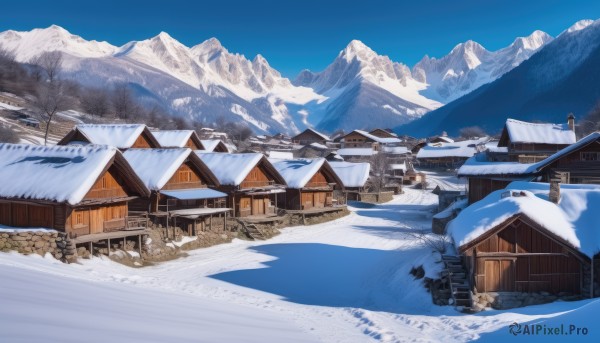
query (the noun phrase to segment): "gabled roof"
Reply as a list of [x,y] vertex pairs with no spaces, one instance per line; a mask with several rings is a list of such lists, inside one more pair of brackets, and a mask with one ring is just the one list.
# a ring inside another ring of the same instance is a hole
[[207,153],[203,151],[195,151],[196,155],[204,162],[217,178],[221,185],[239,186],[254,167],[260,164],[270,173],[276,182],[282,185],[286,185],[285,181],[265,156],[259,153],[243,153],[239,154],[223,153]]
[[289,188],[299,189],[304,187],[318,171],[323,169],[324,172],[330,176],[342,187],[343,183],[324,158],[317,158],[315,159],[293,159],[289,160],[283,159],[269,159],[269,160],[285,180]]
[[369,177],[370,167],[370,163],[362,163],[340,162],[329,162],[329,163],[334,171],[340,179],[345,187],[363,187],[367,181]]
[[357,133],[373,141],[378,142],[383,144],[396,143],[400,143],[403,141],[402,140],[396,137],[386,138],[382,138],[374,135],[362,130],[354,130],[343,137],[345,137],[353,133]]
[[81,146],[40,146],[24,144],[0,144],[0,180],[3,180],[0,189],[0,197],[63,202],[73,205],[80,203],[101,175],[114,163],[123,173],[123,177],[138,195],[149,196],[149,191],[133,171],[120,152],[115,147],[93,145]]
[[305,133],[311,133],[318,136],[324,140],[326,141],[330,141],[331,139],[330,137],[311,128],[307,128],[307,129],[297,135],[293,137],[292,136],[292,140],[295,140],[295,138]]
[[561,238],[577,249],[581,248],[581,243],[572,224],[562,210],[552,202],[541,199],[531,192],[526,190],[499,190],[491,193],[483,199],[462,210],[457,217],[448,224],[448,231],[459,248],[477,240],[485,234],[517,216],[522,215],[557,236]]
[[343,148],[337,150],[337,154],[341,156],[371,156],[377,154],[377,151],[375,151],[371,148]]
[[562,124],[542,123],[531,123],[508,118],[504,127],[498,146],[508,146],[509,142],[516,143],[560,144],[561,145],[572,144],[576,142],[576,137],[574,132],[569,127],[567,123]]
[[162,130],[158,131],[152,131],[152,133],[156,139],[159,143],[161,147],[168,148],[182,148],[186,147],[188,140],[191,139],[197,144],[200,149],[204,149],[203,144],[194,130]]
[[377,128],[372,130],[369,133],[373,135],[377,136],[377,134],[380,134],[388,138],[397,137],[399,136],[390,129],[385,129]]
[[215,186],[219,185],[218,179],[200,159],[188,148],[177,148],[173,149],[130,149],[122,153],[140,178],[150,190],[157,191],[162,189],[173,176],[177,170],[184,162],[188,161],[195,165],[207,182]]
[[527,164],[522,164],[514,162],[486,162],[485,155],[481,154],[475,156],[466,161],[464,165],[459,168],[458,172],[458,176],[473,176],[496,175],[533,175],[541,171],[546,167],[555,162],[561,158],[600,140],[600,132],[595,132],[583,138],[575,143],[568,146],[539,162]]
[[116,147],[120,149],[127,149],[131,147],[139,136],[144,134],[149,141],[151,147],[159,148],[160,144],[144,124],[81,124],[76,126],[62,139],[56,144],[61,145],[68,145],[78,132],[91,144],[107,145]]
[[214,152],[217,147],[221,148],[217,150],[223,150],[223,149],[228,152],[230,152],[230,150],[227,145],[220,140],[218,139],[210,139],[204,140],[204,138],[201,142],[202,146],[203,146],[205,151],[210,152]]

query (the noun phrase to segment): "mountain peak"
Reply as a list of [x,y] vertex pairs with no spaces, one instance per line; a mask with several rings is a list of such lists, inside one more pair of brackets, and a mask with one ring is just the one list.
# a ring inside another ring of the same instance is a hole
[[590,25],[594,23],[594,20],[589,19],[585,19],[577,22],[571,26],[566,30],[562,33],[569,33],[577,31],[584,29]]
[[524,37],[519,37],[515,39],[511,46],[520,48],[528,50],[536,50],[538,49],[552,40],[553,40],[553,37],[546,33],[540,30],[536,30],[528,36]]

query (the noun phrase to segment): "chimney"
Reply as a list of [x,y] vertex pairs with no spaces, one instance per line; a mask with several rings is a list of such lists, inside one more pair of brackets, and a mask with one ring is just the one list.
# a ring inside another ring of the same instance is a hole
[[568,118],[567,116],[567,121],[569,129],[574,132],[575,130],[575,115],[574,117],[573,113],[569,113]]
[[553,203],[558,204],[560,197],[560,191],[561,175],[558,173],[553,173],[550,179],[550,183],[549,200]]

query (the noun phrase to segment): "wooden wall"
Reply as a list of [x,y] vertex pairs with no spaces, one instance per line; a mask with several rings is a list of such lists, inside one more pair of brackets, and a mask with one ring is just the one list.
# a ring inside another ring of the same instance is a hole
[[196,144],[194,140],[190,137],[187,142],[186,141],[185,147],[187,147],[193,150],[201,150],[201,147],[197,144]]
[[188,162],[186,162],[180,166],[169,181],[164,185],[163,190],[187,189],[200,188],[207,188],[206,180],[203,179],[199,171]]
[[485,178],[468,178],[469,184],[468,197],[469,205],[482,199],[494,191],[505,188],[512,181],[504,180],[497,180]]
[[322,137],[309,130],[307,130],[303,132],[292,138],[292,141],[303,145],[307,145],[313,143],[318,143],[325,144],[326,140]]
[[133,148],[150,148],[152,147],[149,141],[145,136],[143,132],[136,140],[132,146],[130,147]]
[[273,179],[268,177],[264,169],[259,165],[257,165],[252,169],[241,184],[240,187],[242,189],[247,189],[257,187],[263,187],[268,186],[273,183]]
[[470,249],[465,255],[471,256],[473,282],[478,292],[516,291],[521,292],[538,292],[543,291],[555,294],[562,292],[577,294],[581,293],[582,269],[582,262],[569,248],[533,226],[526,221],[518,219]]
[[71,209],[67,211],[66,232],[74,232],[79,235],[101,233],[107,231],[112,231],[125,228],[125,219],[128,214],[128,206],[127,202],[120,202],[118,203],[84,207]]
[[33,227],[56,228],[54,221],[55,217],[54,212],[56,207],[52,205],[42,205],[14,202],[0,202],[0,224],[17,227]]
[[97,199],[104,198],[123,197],[127,196],[127,192],[124,188],[124,183],[116,172],[113,166],[101,176],[99,178],[83,199]]
[[[307,188],[316,187],[329,187],[328,180],[321,170],[319,170],[309,181],[306,185],[305,187]],[[329,181],[333,182],[332,180]]]
[[378,143],[374,142],[362,135],[356,132],[352,132],[345,136],[343,146],[344,148],[363,147],[367,148],[368,147],[373,147],[374,150],[378,151]]
[[269,195],[255,195],[253,196],[245,195],[235,197],[237,202],[235,205],[236,212],[236,216],[240,217],[244,217],[252,215],[257,216],[269,214],[274,214],[274,205]]

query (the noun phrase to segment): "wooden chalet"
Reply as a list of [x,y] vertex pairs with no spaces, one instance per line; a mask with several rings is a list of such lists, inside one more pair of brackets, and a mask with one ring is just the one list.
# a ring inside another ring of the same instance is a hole
[[145,125],[141,124],[81,124],[76,126],[62,139],[56,145],[81,145],[90,144],[107,145],[116,147],[122,151],[132,148],[161,148],[160,144]]
[[378,128],[371,130],[369,133],[372,135],[382,138],[398,138],[397,134],[393,133],[394,132],[390,129],[385,129]]
[[323,158],[315,159],[294,159],[290,160],[276,159],[270,159],[272,164],[285,180],[287,184],[285,196],[279,197],[279,207],[292,212],[300,211],[305,212],[316,212],[330,210],[334,209],[337,202],[334,198],[334,189],[342,190],[343,186],[342,182],[327,161]]
[[369,178],[370,168],[371,167],[369,163],[336,162],[328,162],[340,180],[344,187],[343,191],[344,195],[343,204],[348,200],[352,200],[361,201],[361,194],[366,192],[366,186]]
[[313,143],[317,143],[325,145],[328,142],[332,140],[327,136],[311,128],[308,128],[301,133],[291,138],[291,139],[294,144],[307,145]]
[[226,199],[227,195],[214,189],[219,186],[219,181],[210,170],[190,148],[174,148],[172,149],[130,149],[123,154],[137,174],[151,192],[151,197],[133,200],[130,207],[137,210],[149,212],[151,218],[157,221],[163,221],[166,226],[179,227],[190,235],[194,235],[201,231],[220,231],[226,229],[227,214],[231,209],[226,207]]
[[370,148],[374,151],[380,151],[382,146],[393,146],[402,143],[400,139],[396,137],[391,137],[383,138],[361,130],[354,130],[343,137],[342,148]]
[[[598,288],[598,277],[590,270],[598,268],[598,250],[600,242],[593,233],[597,228],[597,222],[582,220],[578,218],[592,218],[594,209],[590,209],[590,199],[595,200],[596,206],[600,205],[600,188],[573,190],[571,195],[558,206],[547,199],[550,185],[525,182],[516,182],[513,189],[495,191],[482,200],[464,209],[448,226],[448,231],[452,236],[467,272],[467,277],[472,289],[479,293],[496,292],[546,292],[553,295],[566,295],[595,296],[593,288]],[[570,201],[588,205],[578,209],[580,216],[574,219],[566,215],[564,210],[574,205]],[[526,187],[539,188],[532,191],[515,189]]]
[[574,117],[571,113],[567,119],[567,123],[562,124],[540,123],[533,123],[521,121],[513,119],[507,119],[506,123],[503,129],[497,146],[507,148],[508,160],[523,163],[533,163],[539,161],[576,142]]
[[227,145],[221,140],[219,139],[203,139],[202,138],[201,143],[203,146],[203,150],[207,152],[223,153],[227,153],[231,152]]
[[564,184],[600,184],[600,133],[596,132],[587,136],[554,154],[536,163],[498,162],[489,162],[485,153],[479,154],[468,160],[458,171],[458,176],[468,178],[468,198],[470,204],[482,199],[487,195],[496,190],[505,188],[510,182],[521,180],[547,182],[558,174]]
[[416,156],[417,161],[421,167],[442,168],[456,168],[462,165],[468,159],[473,156],[479,151],[484,150],[484,145],[489,139],[489,137],[482,137],[484,138],[447,143],[437,142],[439,143],[428,143],[419,150]]
[[204,153],[200,151],[195,151],[199,158],[204,162],[220,182],[217,190],[227,194],[227,206],[233,210],[233,217],[248,218],[270,221],[272,217],[278,217],[277,204],[278,195],[285,193],[286,182],[264,155],[257,153],[230,154],[226,153]]
[[159,131],[152,131],[153,136],[154,136],[162,148],[189,148],[193,150],[205,150],[204,146],[196,132],[193,130],[163,130]]
[[129,210],[129,202],[136,198],[149,196],[150,192],[116,148],[105,146],[54,146],[50,147],[19,144],[0,144],[0,178],[3,182],[0,192],[0,224],[16,227],[43,227],[65,232],[78,243],[93,242],[135,236],[140,240],[147,227],[147,217],[139,213],[133,217]]

